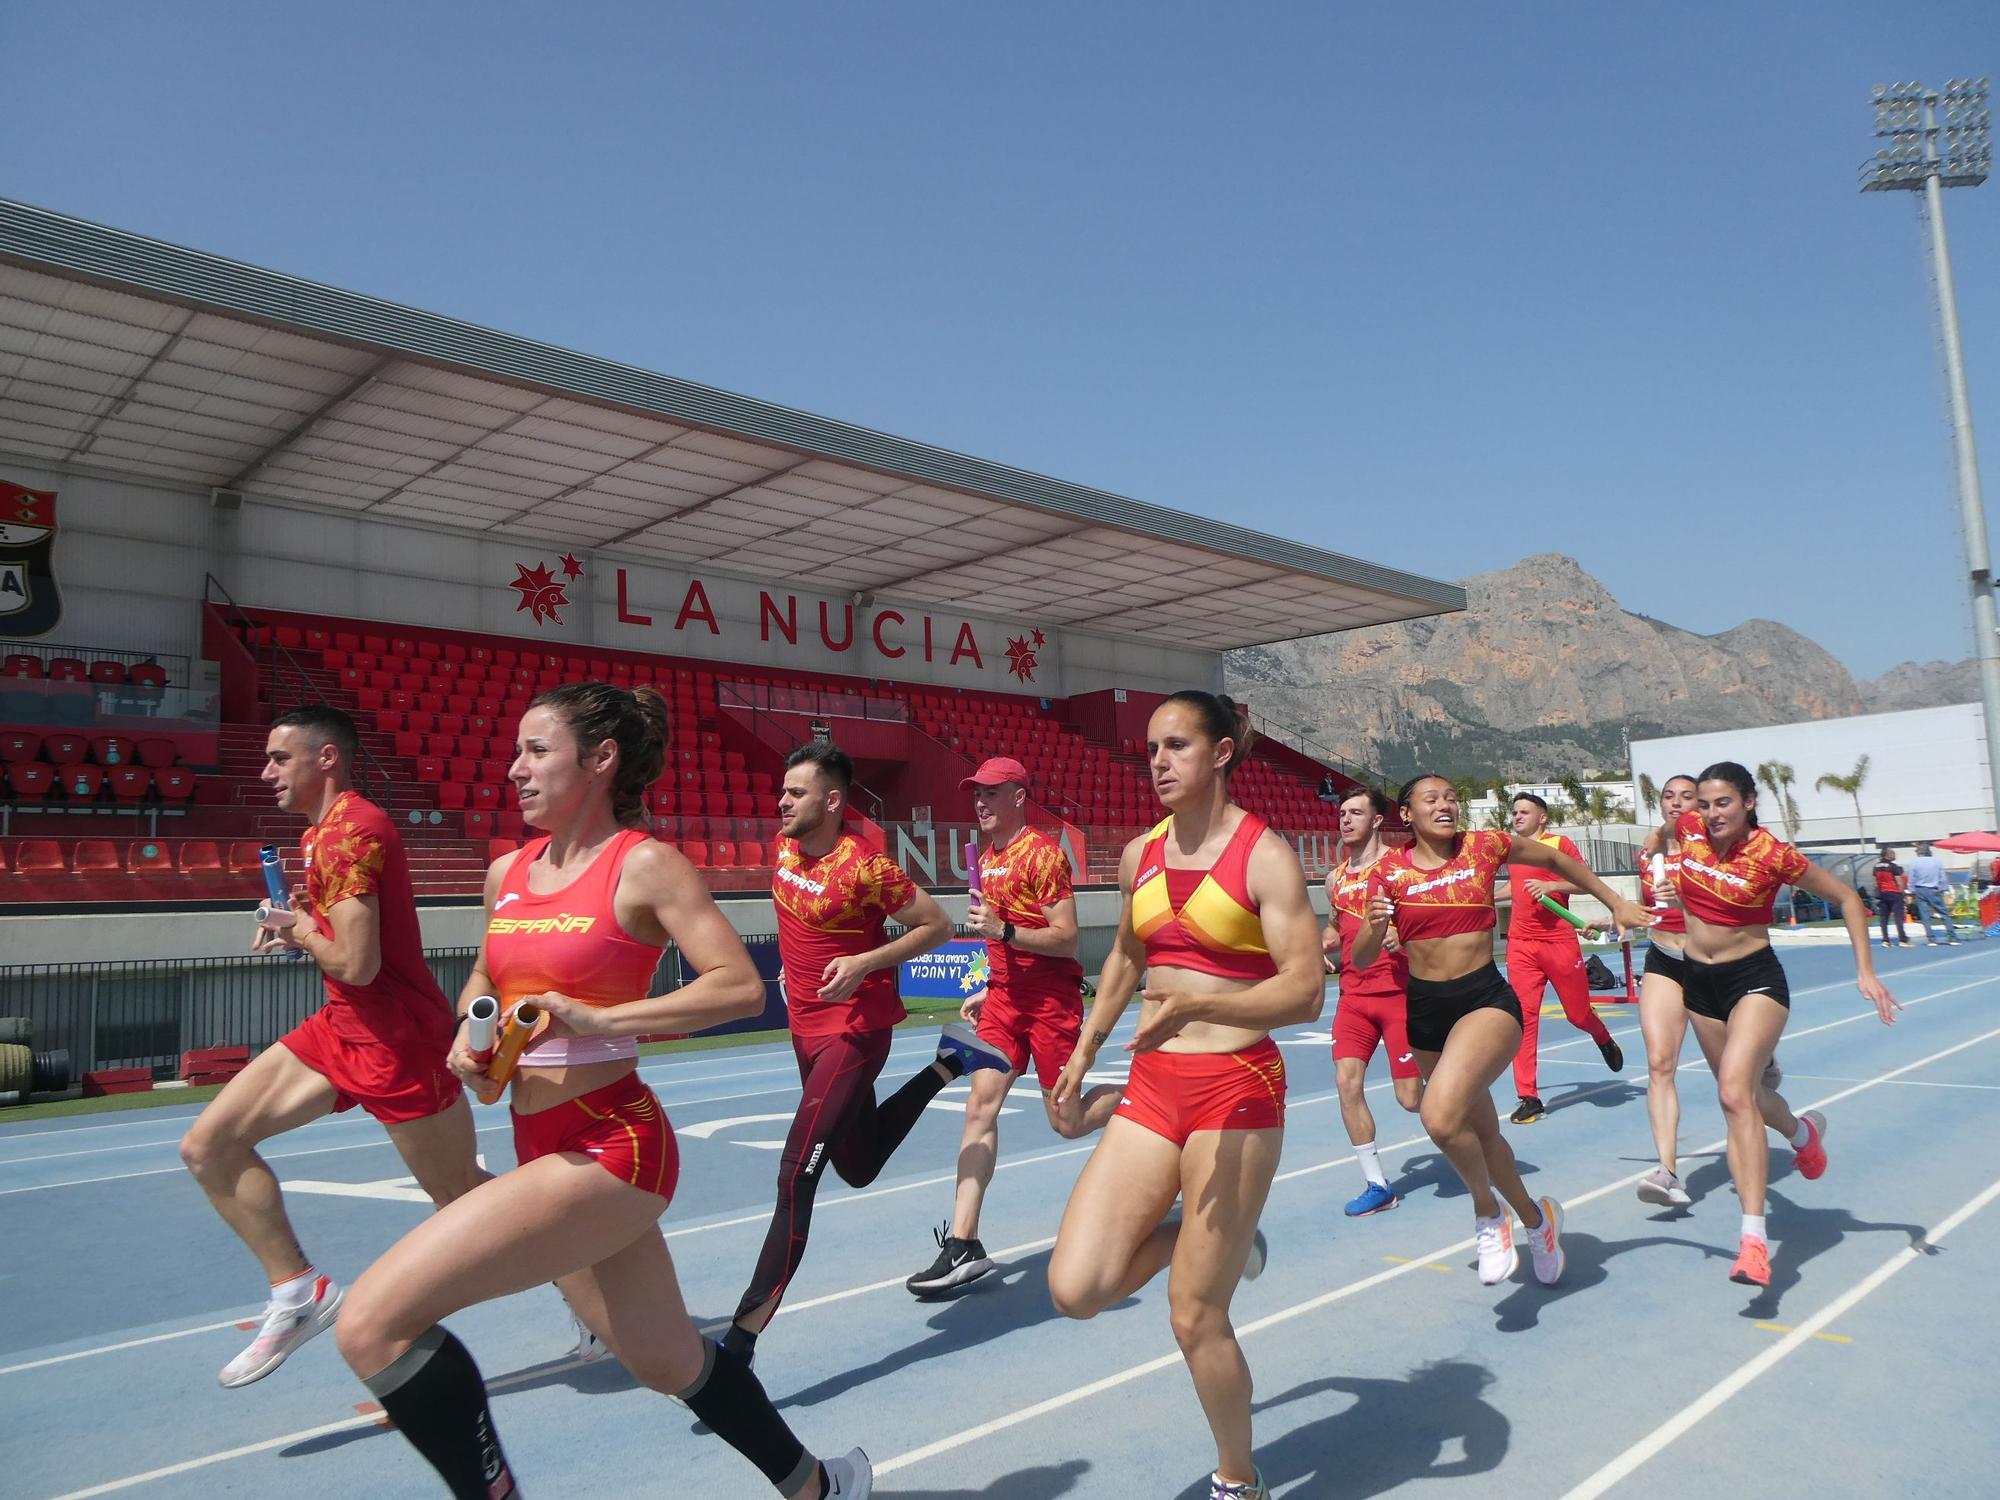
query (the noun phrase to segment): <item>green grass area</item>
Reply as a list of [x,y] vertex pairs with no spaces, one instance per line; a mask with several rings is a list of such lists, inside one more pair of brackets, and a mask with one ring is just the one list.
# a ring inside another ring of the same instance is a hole
[[[157,1088],[144,1092],[0,1108],[0,1125],[33,1120],[204,1103],[215,1096],[221,1086],[191,1088]],[[782,1041],[790,1034],[784,1029],[697,1036],[678,1041],[646,1044],[639,1050],[646,1055],[696,1052]],[[910,1017],[898,1026],[897,1030],[930,1028],[957,1017],[957,1004],[946,1001],[929,1010],[912,1007]]]

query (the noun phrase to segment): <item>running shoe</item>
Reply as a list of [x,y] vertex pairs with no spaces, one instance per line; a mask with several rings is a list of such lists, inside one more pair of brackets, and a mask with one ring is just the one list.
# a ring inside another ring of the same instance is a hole
[[1544,1285],[1553,1285],[1560,1280],[1566,1267],[1566,1255],[1559,1243],[1563,1214],[1560,1204],[1552,1197],[1545,1196],[1537,1201],[1542,1214],[1542,1225],[1532,1228],[1524,1228],[1530,1247],[1533,1270],[1537,1281]]
[[1514,1245],[1509,1217],[1504,1209],[1495,1219],[1476,1218],[1476,1235],[1478,1254],[1478,1275],[1483,1285],[1495,1285],[1509,1278],[1518,1267],[1518,1253]]
[[1691,1204],[1691,1198],[1678,1176],[1659,1166],[1641,1178],[1637,1186],[1637,1195],[1642,1202],[1666,1207],[1681,1207]]
[[1344,1212],[1348,1217],[1362,1217],[1389,1210],[1397,1206],[1400,1200],[1397,1194],[1387,1184],[1370,1182],[1366,1186],[1363,1192],[1345,1205]]
[[1816,1180],[1826,1172],[1828,1161],[1824,1140],[1827,1122],[1819,1111],[1809,1110],[1801,1113],[1799,1117],[1807,1126],[1810,1132],[1808,1143],[1795,1149],[1795,1164],[1801,1176],[1807,1180]]
[[595,1362],[608,1356],[611,1352],[608,1346],[572,1311],[570,1315],[575,1336],[571,1357],[582,1363]]
[[971,1028],[957,1023],[942,1027],[936,1054],[938,1059],[956,1065],[960,1077],[982,1068],[1006,1072],[1012,1071],[1013,1063],[1007,1055],[980,1039]]
[[872,1463],[865,1451],[857,1447],[843,1457],[821,1460],[828,1482],[824,1494],[825,1500],[867,1500],[872,1493],[873,1475]]
[[1739,1254],[1730,1271],[1729,1278],[1732,1282],[1759,1287],[1767,1287],[1770,1281],[1769,1253],[1766,1241],[1751,1235],[1743,1235],[1740,1241]]
[[344,1292],[328,1277],[316,1277],[311,1298],[298,1306],[282,1306],[274,1301],[266,1304],[259,1332],[251,1344],[219,1371],[218,1382],[225,1388],[238,1388],[258,1381],[277,1369],[293,1352],[333,1324]]
[[1269,1500],[1269,1492],[1259,1470],[1253,1469],[1254,1480],[1246,1483],[1226,1481],[1218,1474],[1211,1474],[1210,1500]]
[[1761,1083],[1766,1090],[1774,1093],[1778,1091],[1783,1081],[1784,1073],[1774,1053],[1770,1060],[1766,1065],[1761,1076]]
[[922,1297],[948,1292],[977,1280],[994,1270],[994,1264],[977,1238],[961,1238],[950,1235],[948,1223],[933,1233],[939,1247],[938,1256],[929,1267],[906,1280],[906,1287],[912,1294]]
[[1608,1068],[1614,1073],[1622,1072],[1625,1061],[1623,1052],[1616,1040],[1608,1036],[1598,1047]]
[[1245,1281],[1253,1281],[1260,1277],[1268,1262],[1268,1241],[1260,1226],[1254,1233],[1252,1244],[1241,1279]]
[[1538,1096],[1521,1096],[1516,1108],[1509,1117],[1511,1123],[1522,1124],[1531,1123],[1541,1118],[1545,1112],[1543,1102]]
[[1900,941],[1899,946],[1904,947],[1911,947],[1915,946],[1912,940],[1905,938]]

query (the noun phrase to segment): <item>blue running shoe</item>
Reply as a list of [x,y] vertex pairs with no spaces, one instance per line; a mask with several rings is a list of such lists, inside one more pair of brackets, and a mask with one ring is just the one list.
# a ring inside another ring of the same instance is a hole
[[954,1023],[942,1027],[937,1049],[937,1058],[955,1066],[960,1077],[983,1068],[1009,1073],[1013,1068],[1012,1060],[1005,1054],[982,1040],[968,1027]]
[[1348,1202],[1343,1210],[1348,1217],[1362,1217],[1389,1210],[1397,1206],[1400,1200],[1395,1191],[1386,1185],[1370,1182],[1360,1195]]

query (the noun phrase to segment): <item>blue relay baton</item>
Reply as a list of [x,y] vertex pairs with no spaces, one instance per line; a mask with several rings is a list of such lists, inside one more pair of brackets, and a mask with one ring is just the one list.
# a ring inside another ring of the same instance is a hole
[[[260,926],[274,931],[295,926],[296,918],[291,911],[279,851],[273,844],[260,847],[260,861],[269,899],[258,907],[256,917]],[[301,948],[288,948],[283,950],[290,959],[297,960],[307,957]]]

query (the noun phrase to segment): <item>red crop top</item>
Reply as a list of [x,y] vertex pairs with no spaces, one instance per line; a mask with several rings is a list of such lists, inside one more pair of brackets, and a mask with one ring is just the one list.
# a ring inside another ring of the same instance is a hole
[[1761,828],[1753,830],[1725,858],[1719,857],[1708,838],[1705,822],[1697,812],[1682,813],[1675,830],[1682,847],[1679,867],[1673,878],[1687,912],[1714,926],[1733,927],[1768,925],[1773,919],[1778,888],[1798,881],[1811,864],[1799,851]]
[[1373,888],[1373,866],[1354,872],[1344,860],[1327,878],[1331,919],[1335,924],[1339,942],[1340,992],[1343,997],[1401,996],[1407,991],[1408,970],[1407,959],[1400,949],[1391,953],[1386,947],[1367,968],[1356,970],[1352,962],[1353,947],[1366,920],[1367,904]]
[[1511,849],[1511,835],[1495,831],[1472,831],[1459,834],[1456,851],[1443,866],[1426,869],[1411,863],[1415,845],[1388,851],[1375,867],[1372,891],[1386,892],[1395,904],[1395,923],[1405,945],[1464,932],[1488,931],[1495,927],[1494,885]]
[[1145,944],[1147,967],[1171,967],[1249,982],[1271,978],[1278,972],[1265,944],[1257,906],[1247,889],[1247,866],[1252,849],[1268,826],[1261,818],[1246,812],[1216,863],[1208,870],[1168,868],[1165,848],[1171,817],[1156,826],[1142,850],[1131,898],[1134,931]]

